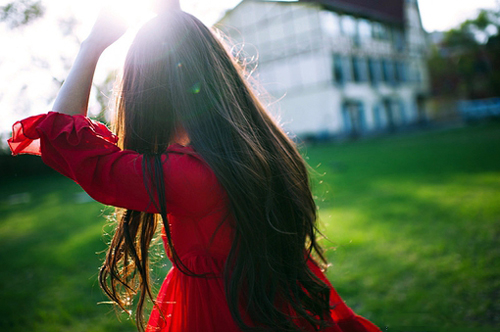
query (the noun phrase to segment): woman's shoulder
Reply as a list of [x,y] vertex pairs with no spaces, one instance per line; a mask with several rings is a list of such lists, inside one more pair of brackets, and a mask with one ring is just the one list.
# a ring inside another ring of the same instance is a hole
[[167,148],[166,159],[164,160],[165,182],[168,195],[175,211],[180,211],[203,215],[208,211],[214,207],[225,201],[226,195],[215,174],[199,153],[190,145],[185,146],[178,144],[172,144]]
[[[208,164],[192,145],[182,145],[177,143],[173,143],[167,148],[164,161],[168,171],[176,173],[176,176],[182,178],[196,178],[198,183],[211,182],[216,181],[214,173]],[[200,180],[204,177],[204,181]]]
[[200,163],[208,167],[208,166],[203,158],[196,150],[192,145],[182,145],[178,143],[175,143],[168,146],[166,151],[167,159],[180,161],[184,161],[188,163],[192,163],[196,164]]

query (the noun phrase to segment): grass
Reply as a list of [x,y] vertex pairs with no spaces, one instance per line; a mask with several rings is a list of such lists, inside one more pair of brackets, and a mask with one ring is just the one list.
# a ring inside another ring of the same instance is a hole
[[[81,189],[68,179],[57,175],[43,178],[27,178],[6,181],[0,189],[0,241],[1,245],[0,258],[2,265],[0,272],[0,331],[134,331],[134,326],[125,318],[121,323],[116,319],[115,314],[109,305],[96,305],[105,300],[97,281],[98,269],[102,255],[95,255],[106,248],[102,235],[104,223],[103,206],[94,202],[82,203]],[[15,202],[17,197],[11,195],[24,193],[29,195],[30,203]]]
[[[493,124],[443,131],[360,141],[341,145],[332,144],[308,147],[306,157],[314,172],[314,190],[320,210],[322,229],[331,242],[324,241],[331,266],[327,273],[338,292],[355,311],[376,323],[383,331],[398,332],[495,331],[500,327],[500,125]],[[134,331],[134,325],[123,317],[120,323],[109,306],[96,303],[106,300],[98,287],[97,274],[105,244],[102,236],[105,219],[103,215],[113,212],[94,202],[83,202],[79,187],[58,175],[44,178],[3,179],[0,188],[0,295],[0,331]],[[28,192],[30,203],[23,203],[28,197],[11,195]]]
[[327,253],[332,265],[328,272],[329,278],[349,305],[384,329],[391,331],[491,331],[500,329],[500,126],[496,124],[463,129],[379,139],[338,146],[320,146],[308,149],[307,157],[315,171],[315,191],[325,234],[332,241],[323,243],[334,248]]

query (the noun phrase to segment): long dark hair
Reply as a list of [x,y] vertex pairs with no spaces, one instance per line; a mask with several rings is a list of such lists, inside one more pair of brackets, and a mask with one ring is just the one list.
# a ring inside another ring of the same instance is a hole
[[[295,145],[267,113],[244,78],[240,67],[211,30],[194,17],[181,11],[159,15],[140,30],[128,53],[118,98],[116,129],[123,148],[143,153],[145,183],[161,215],[174,263],[184,273],[198,277],[186,269],[176,254],[171,238],[166,216],[160,156],[173,141],[177,129],[182,128],[187,134],[194,149],[205,160],[227,192],[230,202],[230,209],[235,219],[234,240],[224,269],[224,279],[228,304],[233,318],[242,330],[278,331],[300,331],[294,321],[305,320],[316,330],[323,328],[329,312],[329,287],[309,270],[306,263],[314,252],[324,264],[324,258],[316,237],[316,207],[311,193],[306,166]],[[100,274],[100,283],[107,295],[124,310],[128,309],[134,296],[139,292],[136,313],[136,324],[141,331],[144,323],[142,312],[146,296],[152,299],[149,277],[148,250],[159,221],[158,215],[135,211],[123,211]]]

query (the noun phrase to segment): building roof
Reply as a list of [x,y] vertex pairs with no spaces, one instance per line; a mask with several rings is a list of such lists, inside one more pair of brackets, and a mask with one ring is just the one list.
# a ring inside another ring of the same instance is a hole
[[337,11],[341,11],[346,13],[363,16],[388,22],[398,24],[404,24],[404,0],[327,0],[299,0],[299,2],[317,3],[324,6],[325,8]]
[[253,1],[260,2],[277,2],[294,4],[298,2],[303,3],[308,3],[320,5],[329,10],[355,15],[395,24],[403,25],[405,21],[404,6],[404,2],[407,0],[289,0],[242,0],[232,9],[227,11],[222,20],[235,9],[245,2]]

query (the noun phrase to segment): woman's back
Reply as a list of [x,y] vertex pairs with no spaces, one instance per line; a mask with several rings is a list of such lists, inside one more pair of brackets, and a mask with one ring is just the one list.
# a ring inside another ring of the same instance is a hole
[[[148,325],[149,331],[240,331],[252,326],[269,331],[321,330],[334,332],[377,331],[376,327],[357,316],[342,302],[311,255],[316,254],[318,262],[324,261],[316,236],[316,208],[309,184],[307,168],[295,145],[267,113],[244,78],[244,74],[212,32],[193,16],[179,11],[173,11],[159,16],[142,27],[130,49],[119,89],[116,126],[118,138],[101,125],[96,124],[81,116],[67,116],[57,113],[23,121],[16,128],[12,145],[17,153],[34,151],[33,143],[40,139],[41,155],[48,164],[76,181],[96,200],[122,208],[114,236],[100,274],[101,286],[108,296],[124,310],[128,310],[137,294],[137,324],[141,327],[143,307],[147,296],[152,297],[149,279],[148,250],[158,224],[162,222],[165,248],[174,265],[161,289]],[[72,98],[77,96],[82,104],[88,98],[89,74],[81,69],[96,56],[84,53],[79,57],[56,102],[56,110],[73,109]],[[172,144],[179,135],[189,138],[189,146]],[[105,33],[97,23],[97,32]],[[103,42],[98,38],[99,52]]]

